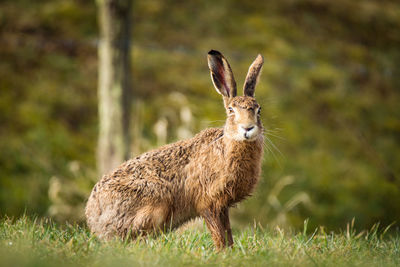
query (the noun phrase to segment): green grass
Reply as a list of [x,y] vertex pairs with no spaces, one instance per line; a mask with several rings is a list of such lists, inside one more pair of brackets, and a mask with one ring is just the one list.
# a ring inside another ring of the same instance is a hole
[[155,237],[127,242],[122,241],[100,242],[88,232],[87,228],[76,225],[57,225],[48,219],[38,220],[33,220],[27,217],[23,217],[15,220],[4,218],[0,220],[0,266],[199,266],[203,265],[218,266],[322,266],[332,266],[337,265],[344,266],[400,266],[400,236],[398,230],[389,234],[386,230],[375,226],[369,231],[356,232],[350,224],[346,230],[339,233],[327,233],[321,228],[307,234],[307,222],[302,232],[284,231],[280,229],[268,230],[256,227],[234,232],[235,246],[220,253],[214,251],[211,239],[207,231],[187,230],[182,233],[174,232]]

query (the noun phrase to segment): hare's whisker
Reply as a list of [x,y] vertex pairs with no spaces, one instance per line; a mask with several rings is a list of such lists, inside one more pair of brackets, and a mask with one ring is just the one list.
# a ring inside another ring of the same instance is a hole
[[283,158],[284,156],[281,151],[277,148],[273,142],[266,136],[266,138],[265,138],[272,147],[273,147]]
[[275,153],[269,145],[268,143],[264,142],[264,146],[267,150],[273,157],[276,162],[281,169],[282,166],[280,160],[278,158]]
[[268,132],[263,133],[266,135],[272,136],[278,138],[282,140],[284,140],[286,139],[282,137]]

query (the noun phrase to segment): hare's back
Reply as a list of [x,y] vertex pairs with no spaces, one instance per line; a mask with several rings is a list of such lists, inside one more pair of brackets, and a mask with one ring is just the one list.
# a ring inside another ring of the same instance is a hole
[[109,174],[104,176],[93,189],[101,194],[112,195],[113,197],[127,199],[127,198],[142,199],[149,197],[155,200],[154,198],[161,200],[167,198],[183,188],[180,188],[185,177],[184,168],[201,151],[207,150],[213,142],[222,136],[223,130],[219,128],[209,128],[199,133],[192,138],[163,146],[140,155],[125,162]]
[[117,179],[138,180],[144,179],[148,180],[157,179],[172,181],[183,178],[182,175],[185,167],[201,151],[209,147],[211,143],[223,136],[223,130],[220,128],[208,128],[199,133],[192,138],[163,146],[147,152],[127,161],[110,175],[119,178]]

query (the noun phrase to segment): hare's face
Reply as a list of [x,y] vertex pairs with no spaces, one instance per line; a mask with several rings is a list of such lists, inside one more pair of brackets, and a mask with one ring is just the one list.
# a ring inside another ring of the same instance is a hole
[[260,118],[260,114],[261,108],[260,106],[253,97],[245,96],[238,96],[233,98],[226,102],[226,106],[227,116],[228,116],[224,130],[226,136],[231,138],[237,141],[253,141],[258,138],[262,134],[263,128]]

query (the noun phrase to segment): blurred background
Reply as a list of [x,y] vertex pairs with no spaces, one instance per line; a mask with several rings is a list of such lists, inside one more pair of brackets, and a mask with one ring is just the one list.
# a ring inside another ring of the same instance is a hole
[[[136,0],[132,4],[129,52],[131,94],[129,139],[129,157],[169,142],[190,137],[203,128],[223,126],[225,116],[221,97],[214,91],[205,58],[210,49],[220,50],[230,62],[240,89],[243,83],[248,67],[259,52],[267,59],[255,94],[263,108],[262,115],[268,138],[261,181],[253,197],[238,205],[234,213],[234,226],[239,227],[257,222],[264,226],[277,224],[282,227],[302,227],[304,219],[309,218],[312,227],[321,225],[334,230],[342,227],[354,218],[358,228],[366,228],[378,222],[385,226],[400,219],[400,2],[387,0],[338,1],[311,0],[251,1],[225,0],[218,1]],[[1,0],[0,5],[0,216],[19,216],[25,213],[52,217],[59,221],[82,221],[83,207],[93,185],[99,178],[96,161],[97,142],[99,133],[98,98],[98,47],[101,42],[98,23],[99,1],[69,0]]]

